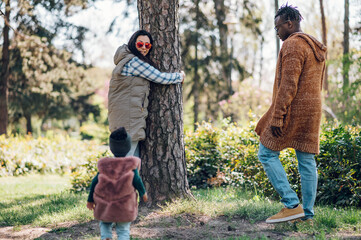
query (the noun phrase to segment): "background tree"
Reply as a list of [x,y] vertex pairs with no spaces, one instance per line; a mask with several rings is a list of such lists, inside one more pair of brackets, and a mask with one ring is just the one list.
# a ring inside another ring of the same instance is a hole
[[200,99],[200,93],[199,95],[200,87],[200,77],[198,69],[198,56],[199,36],[200,22],[200,17],[199,0],[196,0],[196,7],[195,5],[196,11],[196,21],[195,42],[195,55],[194,72],[194,76],[193,87],[192,91],[194,96],[194,103],[193,107],[194,117],[194,123],[193,121],[194,130],[196,130],[198,125],[197,126],[198,120]]
[[[213,71],[222,70],[217,66],[213,65],[212,60],[217,61],[218,57],[216,51],[216,37],[214,32],[216,28],[212,23],[212,21],[202,10],[207,5],[206,1],[197,0],[194,2],[184,2],[181,7],[180,18],[181,19],[180,26],[183,27],[182,32],[182,61],[184,70],[187,74],[187,79],[192,79],[184,85],[189,89],[185,94],[186,99],[187,101],[193,99],[193,125],[195,129],[200,118],[205,118],[205,116],[213,119],[217,117],[211,114],[212,110],[217,107],[217,98],[213,96],[216,95],[218,85],[213,74]],[[209,102],[209,108],[201,107],[205,102]],[[204,96],[208,94],[208,98]],[[202,111],[202,116],[199,115]]]
[[[323,44],[327,46],[327,34],[326,19],[325,15],[324,10],[323,0],[318,1],[320,2],[321,21],[322,31],[322,40]],[[328,91],[328,67],[326,63],[325,74],[323,86],[326,91]],[[327,58],[327,52],[326,54],[326,60]]]
[[349,21],[349,0],[344,0],[344,25],[343,44],[343,59],[342,63],[343,69],[342,74],[343,72],[343,89],[346,90],[349,86],[349,70],[350,66],[349,49],[349,34],[350,30]]
[[[74,115],[83,116],[85,112],[78,111],[89,108],[89,98],[94,92],[94,87],[85,74],[84,66],[80,66],[71,59],[71,54],[64,50],[60,51],[52,46],[48,45],[35,35],[27,39],[17,39],[16,46],[12,52],[13,63],[11,64],[10,91],[9,97],[10,101],[10,117],[14,123],[23,116],[26,120],[27,132],[32,132],[32,116],[37,116],[41,119],[43,123],[50,119],[67,119]],[[80,108],[81,104],[85,108]],[[99,114],[97,110],[94,114]]]
[[[278,54],[280,50],[280,41],[277,35],[277,33],[275,34],[276,38],[276,59],[278,58]],[[278,0],[274,0],[275,14],[276,14],[279,8],[279,5]]]
[[[343,28],[345,30],[338,32],[337,41],[333,40],[329,41],[328,55],[329,85],[329,89],[326,100],[326,105],[328,105],[330,110],[326,111],[331,114],[326,115],[329,121],[337,120],[344,124],[360,124],[361,120],[361,114],[359,110],[359,106],[361,101],[361,59],[360,38],[361,35],[359,30],[361,21],[360,15],[361,7],[356,1],[350,1],[344,0],[342,9],[344,16],[343,26],[338,24],[339,28]],[[328,26],[332,27],[333,22],[328,22]],[[333,33],[329,38],[336,32],[332,31]]]
[[[237,118],[236,114],[228,111],[224,111],[220,104],[223,100],[227,101],[231,99],[230,90],[237,92],[239,87],[240,82],[251,75],[256,63],[255,55],[259,48],[263,45],[264,39],[260,30],[261,17],[261,13],[256,5],[247,0],[235,3],[231,1],[200,1],[191,0],[184,1],[180,11],[182,39],[182,59],[184,68],[187,73],[187,80],[185,86],[185,96],[187,100],[192,100],[193,117],[192,121],[195,126],[198,121],[207,120],[217,121],[221,115],[228,117]],[[230,31],[225,23],[224,25],[224,19],[230,12],[237,16],[236,21],[234,35],[237,39],[233,47],[228,43]],[[231,68],[233,71],[232,88],[230,88],[230,81]],[[210,12],[205,15],[205,11],[211,9],[219,9]],[[234,54],[232,52],[230,48],[234,48]],[[246,34],[247,39],[243,38]]]
[[219,41],[219,50],[220,54],[219,57],[220,63],[222,67],[222,80],[224,81],[219,82],[219,89],[224,90],[218,93],[218,99],[228,99],[233,93],[232,87],[232,83],[229,81],[231,72],[229,67],[231,63],[230,62],[230,51],[228,51],[228,30],[227,26],[224,22],[226,19],[227,8],[226,8],[224,0],[213,0],[215,13],[217,22],[219,37],[218,35]]
[[[147,137],[145,141],[141,146],[141,151],[142,167],[141,171],[142,177],[149,195],[149,205],[154,205],[176,197],[185,197],[189,195],[189,190],[186,172],[183,135],[183,112],[182,89],[180,84],[168,86],[159,85],[151,83],[150,88],[148,114],[146,133]],[[161,71],[168,71],[170,72],[179,71],[181,63],[180,54],[179,24],[178,9],[179,5],[178,0],[156,0],[152,1],[144,0],[138,0],[138,7],[140,28],[149,31],[152,35],[154,39],[154,45],[153,58]]]
[[[5,0],[5,14],[1,10],[1,14],[4,19],[3,37],[2,58],[1,65],[0,88],[0,135],[7,134],[8,114],[8,93],[9,71],[9,29],[10,9],[11,11],[10,4],[10,0]],[[2,2],[0,6],[3,4]]]
[[[8,84],[9,88],[9,101],[8,108],[10,121],[15,124],[22,118],[26,118],[26,132],[32,132],[32,116],[38,116],[44,122],[48,119],[66,119],[78,114],[79,106],[84,105],[83,109],[94,110],[95,115],[99,114],[96,106],[89,108],[91,104],[90,99],[95,88],[85,76],[85,70],[88,66],[77,63],[70,52],[74,53],[79,52],[81,56],[84,51],[82,44],[87,29],[68,22],[67,17],[73,13],[86,8],[91,0],[73,1],[29,1],[14,1],[13,13],[14,17],[8,20],[5,26],[15,26],[11,43],[10,60],[9,67],[10,71]],[[63,37],[64,43],[62,51],[56,48],[54,42],[60,33],[64,33]],[[46,21],[42,19],[52,19],[52,21]],[[84,117],[84,113],[79,115]]]

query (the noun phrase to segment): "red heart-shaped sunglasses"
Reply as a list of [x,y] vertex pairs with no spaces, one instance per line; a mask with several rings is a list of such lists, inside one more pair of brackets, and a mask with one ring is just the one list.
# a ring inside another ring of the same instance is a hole
[[136,44],[138,48],[142,48],[145,44],[145,48],[147,49],[150,49],[152,46],[152,44],[150,43],[137,42]]

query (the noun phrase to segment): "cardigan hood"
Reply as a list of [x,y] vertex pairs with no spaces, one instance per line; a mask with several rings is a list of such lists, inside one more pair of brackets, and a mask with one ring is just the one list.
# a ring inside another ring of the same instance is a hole
[[304,33],[294,33],[289,36],[291,37],[296,37],[301,38],[307,42],[307,43],[311,48],[313,52],[316,59],[320,62],[321,62],[325,61],[326,57],[327,47],[320,42],[312,36]]

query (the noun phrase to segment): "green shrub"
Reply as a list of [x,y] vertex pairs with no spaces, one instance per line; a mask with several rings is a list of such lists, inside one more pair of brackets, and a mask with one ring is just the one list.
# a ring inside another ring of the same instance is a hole
[[360,129],[352,126],[332,125],[324,125],[322,131],[320,145],[320,154],[316,157],[318,165],[319,176],[318,195],[318,201],[339,206],[347,206],[351,205],[356,206],[361,206],[361,136]]
[[220,161],[221,163],[220,153],[217,146],[218,142],[218,132],[219,130],[211,126],[211,124],[205,123],[198,127],[197,131],[193,134],[187,134],[185,137],[186,147],[187,171],[188,181],[191,186],[204,187],[208,186],[207,179],[208,179],[216,175],[217,169],[221,166]]
[[6,138],[5,135],[0,135],[0,176],[14,176],[37,172],[41,173],[50,172],[56,172],[61,174],[69,172],[78,165],[84,163],[88,156],[101,152],[101,147],[93,142],[73,139],[66,135],[59,135],[35,138],[30,135],[22,136],[13,136]]
[[83,124],[80,128],[80,135],[83,140],[94,140],[98,142],[100,144],[104,144],[108,143],[108,139],[110,134],[108,127],[108,126],[97,124],[93,124]]
[[88,157],[85,163],[77,166],[77,167],[72,170],[71,177],[71,182],[72,188],[70,189],[74,192],[81,192],[87,190],[90,186],[91,182],[93,178],[97,173],[98,169],[97,168],[97,163],[99,159],[110,154],[109,153],[108,151],[104,151],[103,153],[97,154],[92,155]]
[[[254,130],[255,125],[252,121],[249,126],[242,128],[235,123],[224,120],[222,126],[218,128],[207,122],[202,123],[194,133],[188,132],[185,138],[188,179],[191,187],[203,188],[221,184],[238,186],[262,191],[265,196],[276,198],[280,198],[270,183],[257,156],[259,143],[259,139]],[[325,125],[322,129],[320,145],[320,155],[316,156],[316,161],[318,165],[319,179],[318,195],[317,202],[330,203],[340,206],[345,206],[349,205],[360,206],[361,200],[361,140],[359,128]],[[301,199],[300,177],[298,170],[298,163],[294,149],[286,149],[280,153],[280,160],[284,167],[291,186]]]
[[[242,186],[252,189],[257,188],[261,188],[267,196],[275,193],[268,179],[258,158],[259,139],[254,130],[255,126],[254,120],[245,128],[241,128],[235,123],[231,123],[226,119],[224,119],[220,128],[215,127],[211,123],[203,122],[194,133],[188,132],[185,138],[186,156],[188,176],[188,180],[191,187],[203,188],[213,186],[212,181],[220,182],[224,185]],[[295,171],[296,161],[294,150],[288,149],[282,152],[280,158],[285,167],[286,172],[290,175],[291,184],[298,193],[299,181],[294,175],[299,174]]]

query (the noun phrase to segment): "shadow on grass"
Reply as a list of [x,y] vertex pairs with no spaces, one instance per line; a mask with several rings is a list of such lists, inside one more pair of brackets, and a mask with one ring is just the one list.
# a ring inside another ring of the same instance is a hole
[[81,200],[85,197],[80,194],[76,194],[69,192],[61,192],[63,193],[51,194],[45,194],[33,196],[28,196],[17,198],[8,202],[0,202],[0,226],[12,226],[32,224],[33,223],[41,218],[46,216],[49,217],[56,214],[61,213],[71,212],[74,208],[77,208],[84,204]]

